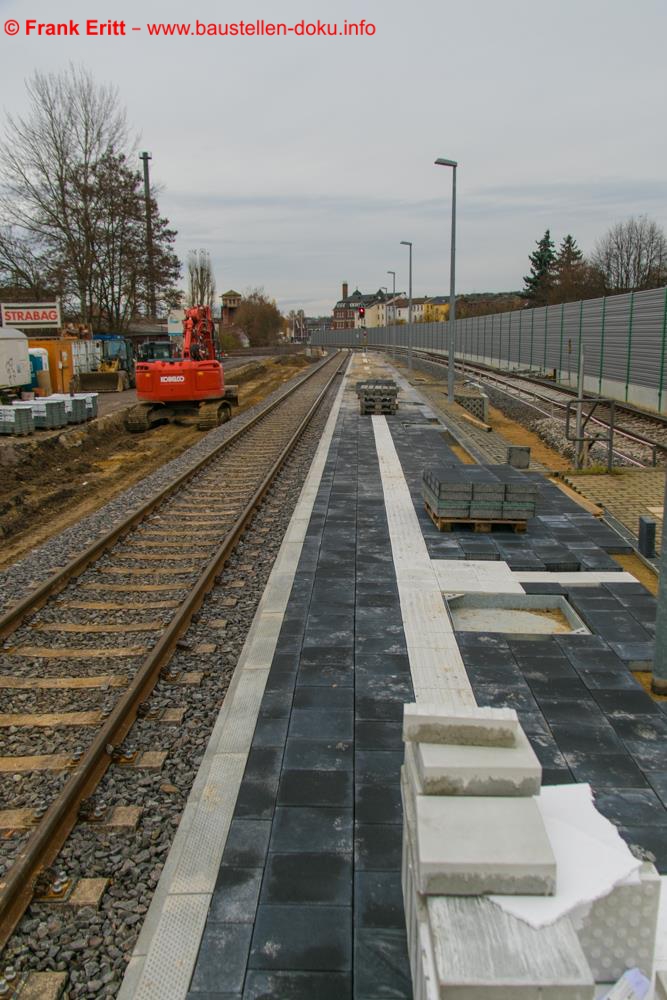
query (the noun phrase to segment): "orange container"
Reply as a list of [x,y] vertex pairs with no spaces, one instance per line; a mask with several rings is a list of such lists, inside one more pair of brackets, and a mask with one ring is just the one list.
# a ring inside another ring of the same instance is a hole
[[70,382],[74,374],[73,350],[72,345],[76,342],[76,338],[55,338],[29,338],[28,343],[31,348],[42,348],[47,351],[49,360],[49,373],[52,392],[68,393]]

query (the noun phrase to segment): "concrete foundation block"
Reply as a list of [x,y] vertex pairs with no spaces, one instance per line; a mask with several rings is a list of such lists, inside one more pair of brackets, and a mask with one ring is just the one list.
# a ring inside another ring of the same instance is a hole
[[616,982],[628,968],[637,967],[647,976],[651,975],[655,945],[661,883],[660,876],[652,864],[646,863],[640,868],[640,884],[618,885],[604,898],[594,903],[578,928],[579,940],[596,980],[602,982]]
[[547,927],[535,929],[504,912],[486,899],[453,897],[428,898],[427,911],[439,989],[438,1000],[593,1000],[595,989],[594,979],[570,921],[565,918]]
[[528,469],[530,465],[530,447],[522,446],[509,446],[507,450],[507,463],[514,468],[521,469]]
[[483,707],[472,710],[467,708],[459,710],[449,708],[437,703],[422,703],[404,705],[403,741],[470,746],[505,747],[515,747],[521,729],[516,712],[512,709]]
[[405,819],[414,848],[416,891],[426,895],[454,894],[467,896],[487,893],[508,894],[550,895],[555,891],[556,863],[539,810],[533,798],[463,797],[414,796],[404,774],[402,783]]
[[406,744],[406,761],[409,756],[414,758],[422,793],[426,795],[503,796],[528,796],[539,795],[542,771],[540,763],[525,734],[519,729],[516,745],[512,747],[487,747],[431,744],[431,743]]

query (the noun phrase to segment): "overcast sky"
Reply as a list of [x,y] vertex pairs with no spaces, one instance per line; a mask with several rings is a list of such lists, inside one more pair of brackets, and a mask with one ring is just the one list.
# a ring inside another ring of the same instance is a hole
[[[612,223],[643,212],[667,228],[667,132],[665,128],[667,7],[664,0],[456,0],[242,0],[134,0],[0,0],[0,23],[16,18],[21,31],[10,37],[0,26],[2,110],[20,113],[25,107],[23,80],[36,68],[59,71],[71,60],[89,67],[100,82],[114,82],[142,147],[151,150],[153,178],[163,187],[159,204],[178,232],[178,253],[201,247],[211,251],[219,291],[263,286],[283,310],[303,307],[308,314],[330,311],[344,280],[366,292],[392,282],[387,269],[397,270],[397,288],[407,290],[407,240],[414,241],[414,295],[448,293],[451,170],[432,165],[438,155],[458,160],[457,290],[461,292],[519,289],[535,242],[549,226],[557,242],[570,231],[586,252]],[[335,24],[363,19],[377,27],[372,37],[148,37],[147,22],[222,23],[263,19],[295,26],[302,20]],[[85,22],[88,17],[126,19],[128,38],[25,37],[25,20]]]

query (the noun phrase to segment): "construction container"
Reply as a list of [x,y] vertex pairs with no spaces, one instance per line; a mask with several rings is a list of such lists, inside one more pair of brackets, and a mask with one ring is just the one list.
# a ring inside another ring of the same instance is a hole
[[30,359],[28,350],[29,344],[28,340],[22,332],[11,327],[0,328],[0,388],[18,389],[22,387],[30,387],[31,381]]
[[54,337],[37,339],[29,338],[29,348],[39,348],[45,350],[48,356],[48,367],[52,390],[56,393],[67,393],[73,378],[80,373],[93,371],[98,367],[101,355],[101,349],[95,341],[64,337]]

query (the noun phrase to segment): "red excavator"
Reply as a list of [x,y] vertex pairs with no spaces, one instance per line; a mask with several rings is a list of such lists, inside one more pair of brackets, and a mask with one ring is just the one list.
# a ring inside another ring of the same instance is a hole
[[214,344],[214,326],[209,306],[197,306],[186,310],[183,325],[183,342],[181,352],[172,357],[165,357],[136,362],[136,390],[139,403],[129,411],[125,422],[128,430],[137,432],[145,431],[158,424],[167,422],[188,423],[196,422],[199,429],[208,430],[230,419],[232,404],[238,404],[237,386],[225,386],[222,365],[216,360]]

